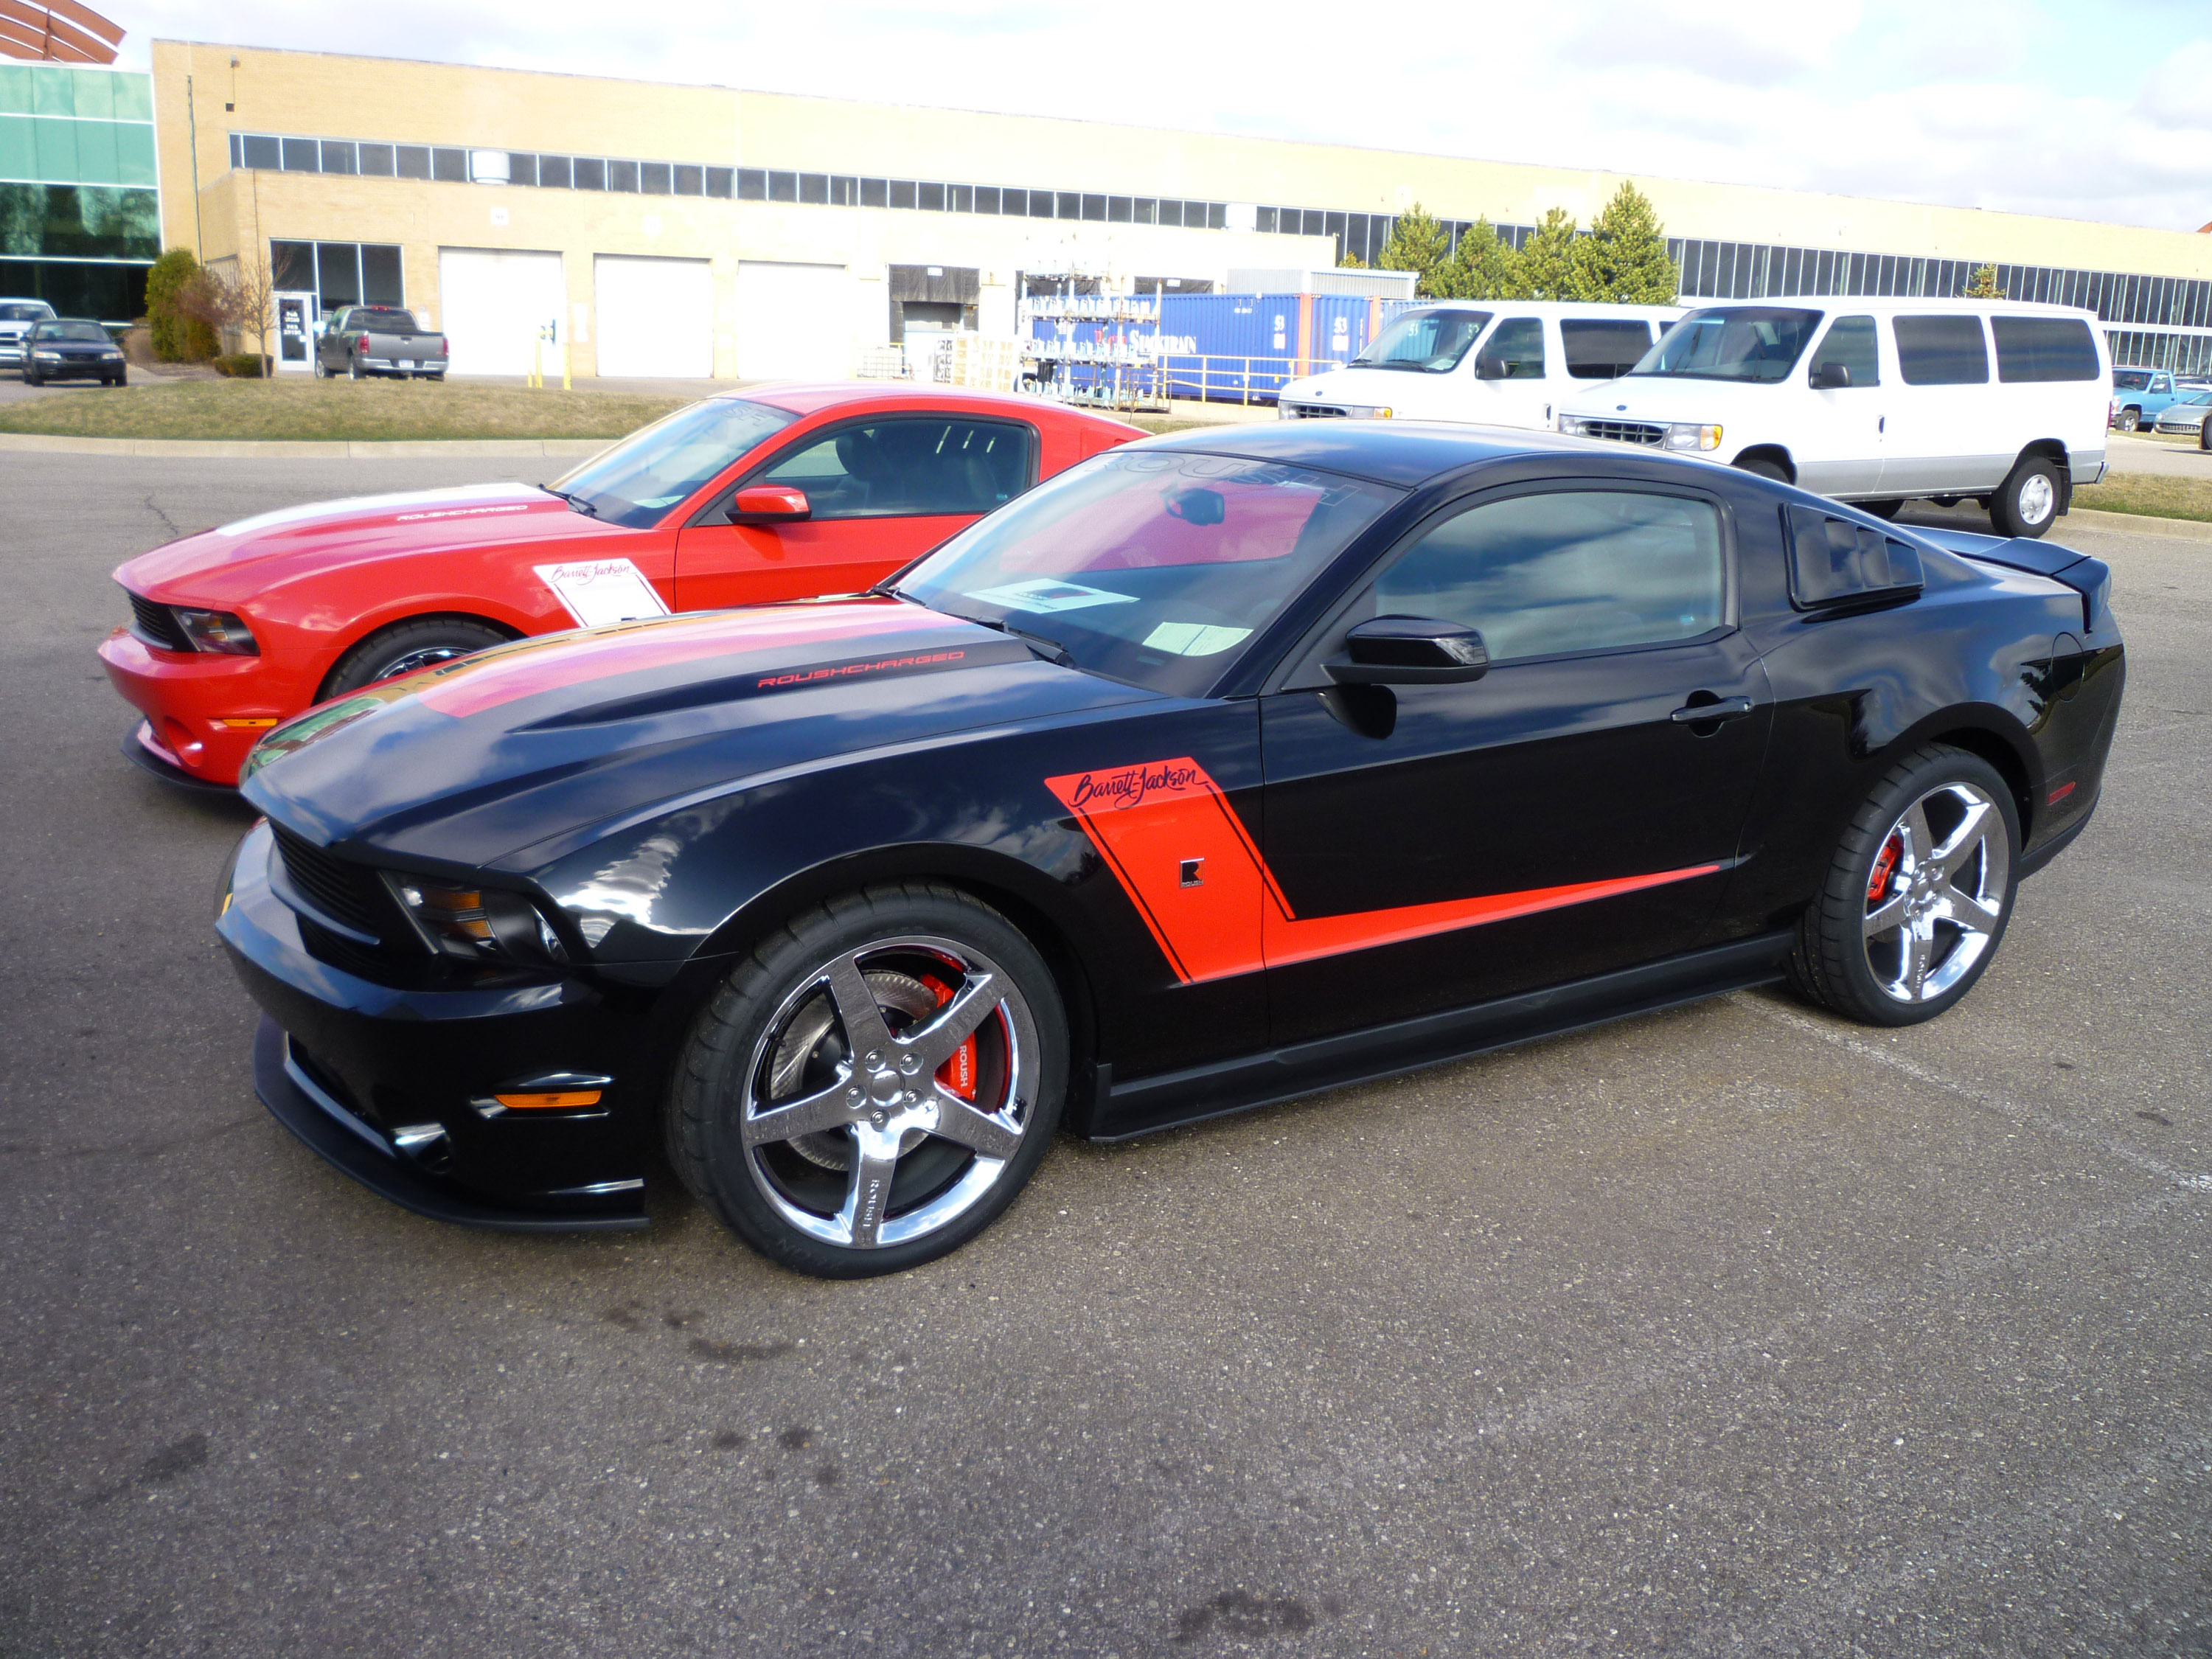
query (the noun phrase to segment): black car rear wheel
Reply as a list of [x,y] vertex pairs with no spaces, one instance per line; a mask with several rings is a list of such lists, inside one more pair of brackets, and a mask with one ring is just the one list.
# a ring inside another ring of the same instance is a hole
[[1978,757],[1946,745],[1931,745],[1911,753],[1891,769],[1844,830],[1820,894],[1802,918],[1790,963],[1790,981],[1802,995],[1863,1023],[1898,1027],[1933,1018],[1963,998],[1994,957],[2011,914],[2021,829],[2011,792],[1996,769]]
[[1062,1110],[1068,1048],[1065,1013],[1051,974],[1035,947],[1006,917],[969,894],[943,885],[915,882],[871,887],[804,913],[769,935],[737,967],[698,1016],[676,1066],[665,1118],[670,1158],[686,1186],[746,1243],[787,1268],[822,1277],[855,1278],[899,1272],[950,1252],[981,1231],[1010,1204],[1043,1156]]
[[453,617],[432,617],[393,625],[360,641],[342,657],[323,689],[322,697],[326,700],[381,681],[506,642],[508,636],[485,624]]

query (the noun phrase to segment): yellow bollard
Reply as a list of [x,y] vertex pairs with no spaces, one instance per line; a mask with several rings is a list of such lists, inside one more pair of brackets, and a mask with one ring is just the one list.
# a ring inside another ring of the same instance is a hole
[[571,391],[569,349],[568,346],[564,341],[560,346],[563,392]]

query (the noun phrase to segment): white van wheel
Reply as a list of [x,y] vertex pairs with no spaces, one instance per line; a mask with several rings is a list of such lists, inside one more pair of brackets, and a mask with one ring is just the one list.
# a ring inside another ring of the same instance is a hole
[[2059,470],[2054,463],[2042,456],[2023,456],[1990,500],[1990,513],[1993,526],[2002,536],[2034,538],[2045,533],[2056,518],[2063,487]]

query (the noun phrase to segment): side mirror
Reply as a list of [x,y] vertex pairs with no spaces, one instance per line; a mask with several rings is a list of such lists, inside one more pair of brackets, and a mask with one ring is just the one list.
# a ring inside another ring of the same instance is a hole
[[1502,359],[1487,354],[1478,356],[1475,366],[1477,379],[1487,381],[1507,379],[1507,367]]
[[1839,362],[1828,362],[1819,364],[1812,372],[1811,385],[1814,390],[1846,389],[1851,386],[1850,374],[1847,366]]
[[1417,684],[1462,683],[1480,679],[1486,672],[1490,659],[1479,631],[1462,624],[1427,617],[1390,616],[1376,617],[1357,625],[1346,635],[1345,656],[1323,665],[1331,678],[1342,684]]
[[754,485],[737,491],[727,510],[727,521],[732,524],[764,524],[804,520],[811,516],[811,504],[804,492],[795,488],[776,485]]

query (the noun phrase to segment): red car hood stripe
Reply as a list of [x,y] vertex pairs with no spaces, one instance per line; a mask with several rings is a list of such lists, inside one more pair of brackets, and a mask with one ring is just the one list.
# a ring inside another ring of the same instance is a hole
[[[1187,757],[1128,767],[1048,778],[1045,784],[1073,813],[1133,904],[1182,983],[1194,983],[1390,944],[1586,902],[1715,873],[1717,864],[1326,917],[1297,917],[1235,809],[1203,769]],[[1196,859],[1199,884],[1183,885],[1182,866]]]

